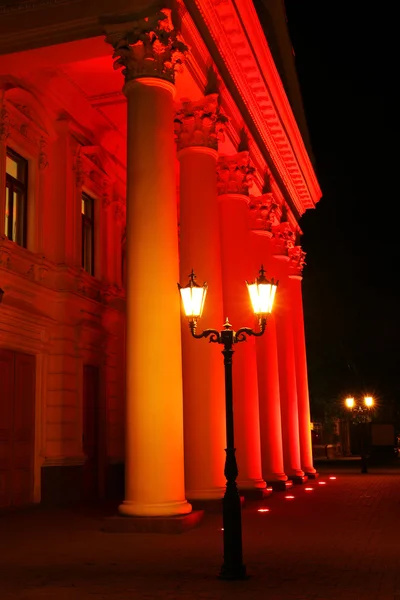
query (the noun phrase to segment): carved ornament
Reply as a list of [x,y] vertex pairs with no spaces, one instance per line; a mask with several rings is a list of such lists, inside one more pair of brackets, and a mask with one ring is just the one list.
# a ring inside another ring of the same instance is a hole
[[201,146],[211,148],[217,150],[219,141],[224,142],[225,125],[228,120],[226,116],[222,115],[220,111],[219,100],[219,93],[214,93],[207,95],[195,102],[185,99],[181,100],[181,108],[176,112],[176,116],[174,122],[174,128],[177,145],[178,150],[189,147],[196,146]]
[[295,234],[289,223],[287,221],[279,223],[279,225],[271,227],[272,237],[273,254],[280,255],[289,256],[289,250],[294,247],[295,243]]
[[272,227],[279,225],[281,215],[281,211],[279,203],[275,199],[272,193],[270,192],[257,197],[252,197],[249,206],[250,211],[251,227],[252,230],[256,230],[271,231]]
[[46,169],[48,165],[47,154],[45,150],[46,148],[46,141],[42,136],[39,141],[39,169],[42,170]]
[[289,260],[290,258],[289,266],[290,270],[297,275],[301,275],[303,268],[306,264],[305,259],[307,253],[303,251],[301,246],[297,245],[288,250]]
[[9,136],[10,130],[10,124],[8,112],[5,106],[4,95],[4,91],[0,98],[0,143],[5,144]]
[[243,151],[231,156],[224,155],[219,157],[217,164],[217,191],[218,195],[229,194],[236,194],[249,195],[249,189],[253,184],[255,168],[250,165],[249,151]]
[[163,9],[153,15],[134,22],[107,26],[106,42],[113,46],[114,69],[121,69],[126,82],[143,77],[158,77],[174,83],[175,79],[175,73],[181,71],[188,47],[184,43],[172,22],[170,9]]
[[81,146],[78,146],[74,159],[73,170],[75,174],[76,184],[79,188],[83,185],[85,178],[86,172],[85,174],[83,163],[83,159],[81,151]]

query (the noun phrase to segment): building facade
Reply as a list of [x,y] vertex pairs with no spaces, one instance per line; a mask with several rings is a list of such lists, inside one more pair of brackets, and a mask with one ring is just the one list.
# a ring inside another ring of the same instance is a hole
[[[238,347],[234,361],[234,412],[240,489],[246,494],[263,494],[267,484],[279,489],[315,476],[312,457],[301,283],[304,261],[299,220],[304,211],[314,208],[321,194],[308,152],[253,4],[248,0],[189,0],[170,7],[124,0],[89,2],[78,0],[0,3],[0,287],[4,292],[0,308],[0,504],[2,508],[30,503],[79,500],[110,495],[126,469],[121,514],[136,516],[171,516],[191,513],[191,503],[221,498],[224,491],[225,405],[223,363],[218,348],[193,340],[181,316],[177,282],[185,283],[192,268],[210,287],[201,325],[220,328],[227,315],[235,328],[254,324],[244,282],[257,276],[261,264],[280,281],[274,315],[268,321],[265,335]],[[290,53],[280,3],[273,0],[271,13],[286,64]],[[293,79],[293,64],[285,75]],[[299,98],[293,105],[299,115]]]

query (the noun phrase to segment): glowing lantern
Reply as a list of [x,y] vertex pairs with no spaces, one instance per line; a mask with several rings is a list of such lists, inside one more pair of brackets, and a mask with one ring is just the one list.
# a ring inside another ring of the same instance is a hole
[[364,398],[364,402],[367,407],[372,407],[374,403],[374,401],[372,397],[370,396],[365,396]]
[[181,295],[182,304],[185,315],[190,321],[197,321],[201,316],[203,311],[207,290],[207,283],[204,283],[202,287],[194,281],[196,277],[193,269],[189,277],[189,282],[187,286],[183,287],[178,283],[178,287]]
[[265,318],[267,314],[271,314],[273,306],[277,287],[277,282],[276,284],[273,278],[271,281],[267,280],[263,266],[261,266],[259,277],[255,281],[254,283],[250,283],[246,282],[253,310],[255,314],[261,318]]
[[353,408],[355,403],[355,401],[353,397],[348,397],[347,399],[346,397],[345,403],[348,408]]

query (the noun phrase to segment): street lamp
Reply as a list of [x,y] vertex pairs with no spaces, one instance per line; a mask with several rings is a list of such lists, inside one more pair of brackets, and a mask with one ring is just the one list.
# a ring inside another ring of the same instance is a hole
[[257,279],[252,283],[246,282],[254,314],[258,317],[259,331],[255,331],[247,327],[242,327],[235,332],[227,318],[223,330],[207,329],[200,334],[196,333],[198,319],[201,317],[207,291],[207,284],[199,285],[195,282],[195,273],[191,272],[188,285],[183,287],[178,284],[181,296],[183,309],[188,321],[192,336],[197,339],[206,338],[211,342],[223,345],[222,353],[224,357],[225,381],[226,429],[226,456],[224,472],[226,479],[226,488],[223,500],[223,527],[224,561],[219,574],[219,578],[227,580],[246,579],[246,568],[243,562],[242,547],[241,503],[236,482],[238,471],[235,453],[234,438],[232,367],[233,347],[235,343],[246,341],[247,336],[261,336],[265,332],[267,315],[271,313],[278,283],[273,280],[267,280],[262,265]]
[[360,439],[361,445],[361,473],[368,473],[367,456],[367,426],[371,419],[371,414],[374,404],[374,400],[372,396],[364,396],[363,401],[356,402],[353,396],[345,399],[345,406],[351,413],[352,422],[357,425],[362,425],[362,434]]

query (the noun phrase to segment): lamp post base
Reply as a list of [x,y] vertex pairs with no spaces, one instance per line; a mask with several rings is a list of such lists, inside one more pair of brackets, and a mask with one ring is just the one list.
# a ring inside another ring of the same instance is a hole
[[242,564],[233,568],[229,567],[224,564],[221,569],[218,575],[218,579],[225,580],[244,580],[249,578],[246,571],[246,566]]

